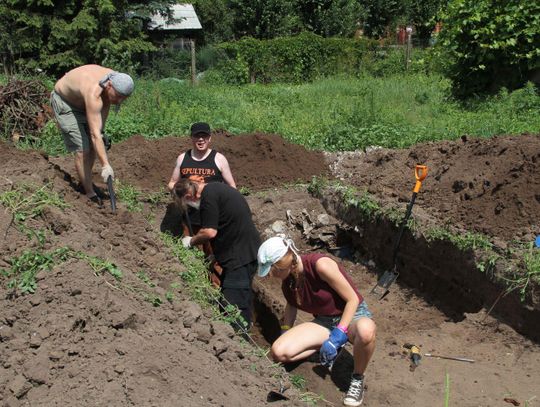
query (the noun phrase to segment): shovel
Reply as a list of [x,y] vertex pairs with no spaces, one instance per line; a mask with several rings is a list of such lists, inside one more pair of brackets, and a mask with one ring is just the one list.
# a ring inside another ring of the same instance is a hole
[[426,177],[428,172],[427,166],[423,165],[416,165],[415,170],[415,174],[416,182],[411,199],[407,207],[406,213],[401,223],[397,239],[394,245],[393,251],[392,270],[386,271],[379,279],[370,292],[370,294],[378,296],[381,301],[389,292],[389,288],[396,280],[399,274],[397,271],[397,256],[400,243],[405,227],[411,214],[414,203],[417,195],[420,190],[422,182]]
[[289,400],[289,396],[288,398],[284,393],[288,388],[288,387],[283,385],[282,381],[280,381],[280,386],[279,391],[273,390],[268,393],[267,398],[267,402],[272,402],[284,400]]
[[113,186],[113,180],[111,176],[108,176],[107,181],[107,186],[110,199],[111,206],[111,210],[113,214],[116,213],[116,198]]

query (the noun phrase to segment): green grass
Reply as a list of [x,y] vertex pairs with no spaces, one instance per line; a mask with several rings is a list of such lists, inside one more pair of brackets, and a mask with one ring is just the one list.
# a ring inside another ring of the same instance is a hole
[[533,243],[531,243],[521,251],[521,257],[519,265],[515,270],[511,270],[514,277],[507,279],[508,287],[507,293],[518,289],[523,302],[528,294],[530,285],[533,284],[540,286],[540,248],[534,247]]
[[[195,87],[182,83],[138,80],[134,94],[125,102],[118,114],[112,112],[107,123],[107,131],[117,142],[134,134],[141,134],[148,138],[157,138],[169,135],[186,136],[191,123],[203,120],[209,122],[213,128],[223,128],[235,134],[257,131],[280,134],[291,142],[315,149],[338,150],[352,150],[374,145],[395,148],[406,147],[419,142],[458,138],[463,135],[486,137],[498,134],[520,134],[524,132],[540,133],[540,97],[533,85],[510,93],[503,91],[496,96],[484,101],[470,101],[466,107],[451,100],[449,82],[438,75],[409,74],[382,78],[367,77],[359,78],[336,77],[298,85],[281,84],[232,86],[203,84]],[[46,127],[41,147],[52,154],[62,150],[61,139],[53,125]]]
[[131,212],[140,212],[144,209],[141,202],[141,193],[133,186],[128,184],[122,183],[116,179],[115,184],[115,193],[119,200],[125,203],[127,210]]
[[444,407],[449,407],[450,403],[450,376],[447,372],[446,374],[445,377],[445,390]]

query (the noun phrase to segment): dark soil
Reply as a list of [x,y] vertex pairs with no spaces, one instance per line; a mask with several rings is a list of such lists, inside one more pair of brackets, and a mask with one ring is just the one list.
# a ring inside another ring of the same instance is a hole
[[414,168],[417,163],[427,165],[429,174],[422,187],[417,204],[440,223],[449,223],[468,231],[480,233],[506,241],[517,240],[532,242],[540,232],[540,153],[540,136],[526,134],[519,136],[502,136],[484,139],[463,137],[459,140],[421,144],[402,150],[375,149],[366,154],[346,153],[334,156],[333,169],[344,182],[364,189],[387,202],[408,202],[411,198],[412,189],[415,184]]
[[[78,194],[72,157],[45,157],[35,152],[24,152],[0,143],[0,194],[22,183],[48,184],[71,206],[64,210],[49,208],[43,215],[25,222],[32,228],[49,228],[45,252],[63,246],[112,261],[124,273],[121,284],[108,274],[94,272],[85,261],[71,259],[39,274],[36,294],[26,295],[7,287],[8,279],[0,275],[0,402],[10,406],[28,405],[247,406],[265,405],[268,392],[279,387],[275,368],[250,347],[233,338],[230,326],[213,320],[191,300],[177,273],[184,271],[158,236],[169,207],[166,193],[157,205],[145,201],[143,212],[129,212],[121,201],[116,215],[97,207]],[[419,145],[406,150],[375,150],[369,153],[323,154],[289,144],[277,135],[231,135],[217,131],[212,146],[227,156],[238,185],[253,192],[248,198],[258,227],[264,237],[276,232],[278,220],[305,251],[313,248],[314,237],[327,233],[316,228],[302,234],[301,221],[307,212],[313,220],[325,212],[320,202],[295,183],[310,181],[314,175],[334,176],[376,195],[384,203],[406,205],[414,185],[414,164],[428,164],[430,172],[417,199],[414,213],[436,222],[486,234],[502,244],[513,239],[530,241],[539,233],[540,186],[539,181],[540,144],[538,136],[501,137]],[[398,405],[432,406],[444,404],[446,377],[450,380],[450,404],[464,406],[504,406],[506,397],[531,406],[538,405],[539,347],[482,310],[456,322],[416,292],[398,285],[385,302],[370,301],[378,326],[378,347],[367,373],[369,387],[365,406]],[[190,145],[189,139],[172,137],[150,141],[136,136],[113,146],[109,156],[118,180],[145,192],[163,192],[177,156]],[[288,369],[307,378],[304,398],[320,396],[338,406],[352,366],[350,356],[344,353],[331,378],[310,361]],[[9,269],[12,259],[27,250],[40,250],[36,242],[16,228],[8,211],[0,211],[0,268]],[[476,364],[424,358],[419,368],[412,373],[401,347],[404,342],[415,342],[426,352],[474,358]],[[283,300],[271,280],[256,280],[256,290],[277,313]],[[345,262],[362,292],[367,292],[377,277],[360,263]],[[274,405],[300,405],[298,391],[286,390],[292,399]],[[157,296],[163,300],[158,308],[149,301]],[[151,285],[139,278],[141,271],[151,279]],[[265,319],[259,309],[259,324],[266,325]],[[95,184],[104,188],[96,171]],[[259,345],[265,340],[254,330]],[[172,302],[166,301],[167,292],[174,295]]]

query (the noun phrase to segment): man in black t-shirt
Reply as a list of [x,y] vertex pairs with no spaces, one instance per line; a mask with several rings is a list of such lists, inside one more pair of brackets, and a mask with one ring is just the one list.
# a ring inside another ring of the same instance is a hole
[[257,252],[261,242],[260,236],[252,220],[251,210],[242,194],[230,186],[223,183],[212,183],[208,184],[200,183],[187,179],[181,179],[174,185],[174,194],[183,204],[200,209],[201,221],[201,229],[193,236],[187,236],[182,239],[184,247],[192,247],[210,241],[216,260],[223,269],[221,276],[221,290],[224,297],[228,302],[238,307],[249,328],[252,321],[252,294],[251,285],[253,277],[257,269]]
[[[172,191],[177,181],[181,178],[188,178],[191,180],[204,183],[219,182],[223,182],[236,189],[236,185],[228,162],[224,155],[210,148],[211,138],[211,130],[209,124],[202,122],[196,122],[191,127],[191,132],[192,148],[177,157],[176,163],[167,188]],[[183,215],[183,236],[196,234],[199,230],[201,225],[199,211],[194,208],[189,208]],[[219,287],[220,281],[221,267],[216,263],[212,262],[209,268],[209,276],[214,286]],[[209,242],[200,246],[207,257],[211,257],[213,254]]]

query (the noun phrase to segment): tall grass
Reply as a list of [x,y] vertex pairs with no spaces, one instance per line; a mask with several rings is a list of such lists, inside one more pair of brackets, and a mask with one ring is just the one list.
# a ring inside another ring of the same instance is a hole
[[[395,148],[407,147],[418,142],[457,138],[463,135],[486,137],[499,134],[540,133],[540,98],[533,84],[512,93],[504,92],[486,101],[472,101],[466,107],[449,99],[449,82],[441,77],[411,74],[382,78],[366,77],[362,78],[336,77],[299,85],[253,85],[237,86],[201,84],[193,87],[187,82],[175,79],[156,81],[138,80],[134,94],[124,103],[118,115],[111,111],[106,130],[118,141],[135,134],[155,138],[171,135],[187,135],[190,124],[196,121],[208,121],[212,127],[225,129],[235,134],[258,131],[279,134],[290,141],[314,149],[339,150],[352,150],[374,145]],[[42,147],[55,152],[59,149],[48,142]]]

